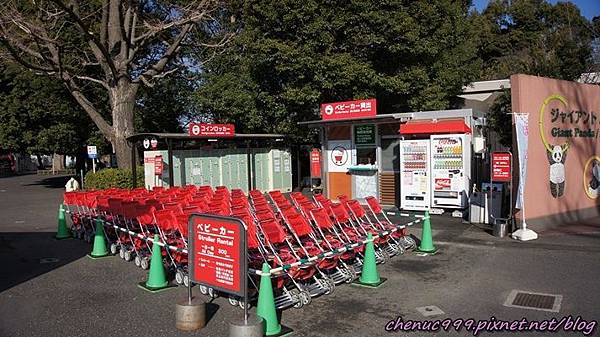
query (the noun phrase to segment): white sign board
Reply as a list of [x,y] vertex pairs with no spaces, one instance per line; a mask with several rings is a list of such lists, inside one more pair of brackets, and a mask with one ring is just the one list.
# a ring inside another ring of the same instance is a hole
[[97,158],[97,147],[95,146],[87,146],[87,152],[88,156],[90,159],[94,159]]
[[352,165],[352,157],[353,153],[350,140],[344,140],[342,141],[329,141],[327,145],[327,159],[328,165],[327,167],[329,172],[347,172],[349,167]]

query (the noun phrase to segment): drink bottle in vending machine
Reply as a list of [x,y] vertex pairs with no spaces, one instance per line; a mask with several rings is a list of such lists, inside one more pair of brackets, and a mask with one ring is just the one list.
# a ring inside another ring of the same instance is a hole
[[467,199],[470,182],[470,135],[464,134],[450,134],[446,135],[432,135],[430,144],[431,148],[432,175],[432,184],[431,203],[432,207],[443,208],[457,208],[461,209],[467,207]]
[[431,200],[431,185],[431,171],[429,159],[430,141],[427,139],[423,140],[404,140],[400,142],[400,170],[401,180],[400,193],[401,203],[400,208],[408,210],[424,210],[429,209]]

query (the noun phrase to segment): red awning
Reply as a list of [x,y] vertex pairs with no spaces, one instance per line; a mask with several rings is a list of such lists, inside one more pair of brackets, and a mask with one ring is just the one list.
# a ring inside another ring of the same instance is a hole
[[399,133],[404,134],[433,134],[456,133],[471,133],[471,129],[467,126],[463,120],[441,120],[437,121],[427,121],[409,122],[400,125]]

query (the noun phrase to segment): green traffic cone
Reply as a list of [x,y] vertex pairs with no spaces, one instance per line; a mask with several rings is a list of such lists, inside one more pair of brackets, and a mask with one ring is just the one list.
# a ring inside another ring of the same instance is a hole
[[71,235],[66,223],[65,211],[62,203],[59,205],[58,218],[58,227],[57,232],[55,238],[58,239],[65,239],[70,237]]
[[426,210],[423,225],[421,243],[417,251],[419,253],[431,254],[435,254],[437,251],[433,243],[432,234],[429,214]]
[[162,260],[161,247],[158,243],[159,241],[159,235],[155,233],[152,249],[152,253],[149,272],[147,281],[145,283],[145,288],[149,290],[157,290],[165,288],[168,286],[168,282],[164,265]]
[[281,332],[282,328],[278,321],[275,304],[274,297],[270,275],[270,269],[268,263],[263,263],[257,307],[256,314],[264,319],[265,335],[270,336],[276,335]]
[[369,232],[367,236],[367,241],[364,253],[364,257],[361,275],[359,279],[356,283],[360,285],[371,287],[377,287],[381,285],[386,279],[381,279],[377,270],[375,252],[373,240],[373,235]]
[[98,258],[107,256],[109,253],[106,244],[106,240],[104,234],[104,227],[100,219],[96,219],[96,229],[94,238],[93,247],[92,251],[90,255],[93,258]]

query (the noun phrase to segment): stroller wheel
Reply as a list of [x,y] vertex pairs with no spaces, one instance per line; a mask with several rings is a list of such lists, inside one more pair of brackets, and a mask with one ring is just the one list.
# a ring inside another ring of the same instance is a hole
[[149,269],[149,259],[146,257],[145,257],[141,259],[140,265],[143,270],[145,270]]
[[121,246],[119,252],[119,254],[120,258],[124,259],[125,254],[125,250],[126,251],[124,246]]
[[183,284],[183,274],[181,270],[177,270],[175,274],[175,282],[180,285]]
[[244,309],[245,307],[249,309],[250,308],[250,304],[240,300],[239,302],[238,300],[238,304],[240,308]]
[[300,294],[294,294],[292,296],[294,303],[293,307],[297,309],[303,308],[304,304],[301,298]]
[[201,294],[206,295],[208,294],[208,288],[206,286],[200,285],[199,288]]
[[139,255],[136,255],[134,259],[134,264],[138,267],[142,266],[141,265],[141,259]]
[[217,293],[215,292],[213,288],[208,288],[208,296],[212,298],[216,298],[217,297]]
[[320,280],[321,286],[325,289],[324,294],[327,295],[331,294],[333,292],[335,285],[333,281],[328,278],[324,278]]
[[118,245],[114,243],[113,242],[110,246],[110,251],[112,255],[116,255],[118,251]]
[[188,287],[190,283],[189,277],[186,273],[185,275],[184,273],[182,281],[184,286]]
[[336,285],[335,286],[335,281],[333,279],[329,278],[326,280],[329,282],[330,290],[329,292],[330,294],[334,292]]
[[132,260],[132,256],[131,251],[127,250],[124,253],[124,260],[129,262],[130,261]]
[[304,290],[302,290],[299,295],[300,297],[300,299],[303,305],[307,305],[311,303],[312,299],[310,294],[308,291]]
[[239,302],[236,298],[232,297],[229,297],[228,300],[230,305],[234,306],[238,306]]

